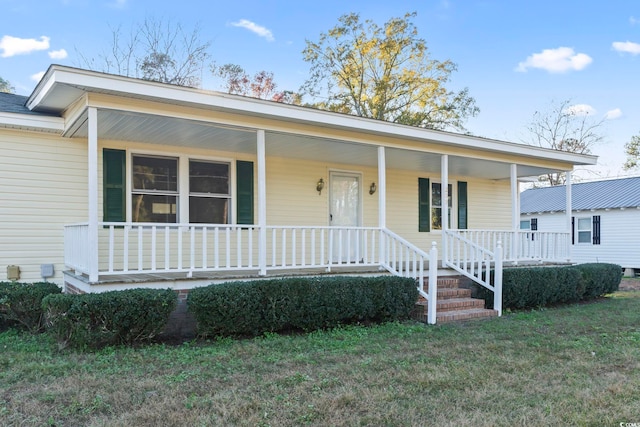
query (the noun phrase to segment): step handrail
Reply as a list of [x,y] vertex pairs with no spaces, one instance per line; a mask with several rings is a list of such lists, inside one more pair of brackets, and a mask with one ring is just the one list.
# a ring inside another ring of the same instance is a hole
[[[381,233],[380,250],[380,258],[381,266],[395,276],[410,277],[417,281],[417,286],[419,294],[425,298],[428,304],[427,313],[427,323],[432,324],[436,324],[437,286],[437,274],[438,254],[436,242],[432,242],[431,250],[427,253],[418,247],[387,228],[383,228]],[[428,261],[428,292],[424,290],[424,263]]]
[[[488,289],[494,293],[494,307],[500,317],[502,310],[502,284],[503,250],[501,241],[497,241],[495,249],[491,251],[462,236],[461,234],[451,230],[445,230],[443,237],[446,241],[446,251],[443,261],[444,265],[451,268],[464,276],[469,278],[480,285]],[[492,280],[492,265],[493,267],[493,285],[491,285]]]

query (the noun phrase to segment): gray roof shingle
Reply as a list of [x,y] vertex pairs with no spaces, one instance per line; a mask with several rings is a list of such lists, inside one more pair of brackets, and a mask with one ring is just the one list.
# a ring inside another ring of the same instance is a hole
[[[572,210],[604,209],[625,208],[640,206],[640,176],[616,179],[572,184]],[[566,206],[566,190],[565,186],[550,187],[530,189],[520,193],[520,208],[521,214],[557,211],[564,211]]]
[[48,116],[55,116],[55,114],[50,114],[32,111],[27,108],[26,105],[28,98],[27,96],[17,95],[16,94],[0,92],[0,112],[23,114],[35,115]]

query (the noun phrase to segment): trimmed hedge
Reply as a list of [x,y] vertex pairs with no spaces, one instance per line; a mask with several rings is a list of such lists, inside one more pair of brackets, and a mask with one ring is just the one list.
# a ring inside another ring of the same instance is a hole
[[[569,303],[595,299],[601,296],[617,291],[622,277],[622,269],[620,265],[601,263],[592,263],[558,267],[520,267],[503,269],[503,309],[516,309],[533,308],[562,303]],[[493,292],[483,287],[478,286],[477,296],[486,300],[487,307],[493,307]]]
[[48,331],[55,337],[61,348],[68,346],[76,348],[100,348],[108,345],[131,344],[149,341],[158,335],[166,325],[170,315],[177,305],[177,294],[172,290],[133,289],[93,294],[84,294],[80,295],[62,294],[48,296],[42,301],[46,315]]
[[47,295],[54,294],[58,294],[62,291],[55,283],[47,282],[26,283],[14,282],[0,282],[0,329],[10,326],[16,326],[24,328],[33,333],[39,332],[44,329],[44,317],[42,307],[42,301]]
[[313,278],[306,277],[223,283],[191,290],[187,299],[188,308],[197,321],[198,333],[202,336],[214,336],[259,335],[264,333],[291,330],[301,330],[308,331],[357,322],[381,322],[408,319],[418,297],[418,293],[415,280],[391,276],[371,277],[338,277]]

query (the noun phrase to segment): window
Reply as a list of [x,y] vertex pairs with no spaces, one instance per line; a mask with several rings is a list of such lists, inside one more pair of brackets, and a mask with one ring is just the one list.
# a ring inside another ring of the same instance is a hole
[[171,158],[134,155],[132,159],[132,221],[137,222],[154,222],[173,223],[177,222],[178,180],[178,158]]
[[572,244],[575,244],[575,235],[577,232],[577,237],[578,243],[600,245],[601,243],[601,219],[600,214],[592,217],[586,217],[578,218],[572,217]]
[[592,233],[591,224],[592,222],[591,217],[587,217],[583,218],[577,218],[577,225],[578,243],[592,243]]
[[[227,224],[231,222],[232,200],[231,163],[225,162],[173,157],[135,154],[131,157],[131,189],[127,188],[126,175],[128,157],[126,151],[106,148],[103,151],[103,221],[108,222],[123,222],[127,220],[127,212],[131,212],[131,220],[135,222],[162,222],[166,223],[187,222],[186,218],[179,218],[180,206],[188,207],[188,221],[194,223]],[[236,165],[236,220],[238,224],[254,224],[253,200],[254,196],[254,183],[253,162],[237,160]],[[180,165],[186,165],[181,170]],[[131,202],[129,207],[127,201]]]
[[208,223],[225,224],[229,223],[230,214],[229,210],[230,190],[230,164],[226,163],[209,162],[196,160],[189,160],[189,223]]
[[[418,227],[420,232],[428,232],[432,230],[442,230],[442,208],[441,183],[433,183],[427,178],[418,178]],[[458,181],[457,190],[457,220],[458,228],[465,230],[468,226],[467,184],[467,182],[462,181]],[[452,218],[452,185],[448,184],[448,199],[449,227],[454,221]]]
[[[442,194],[441,183],[437,183],[433,182],[431,186],[431,225],[433,230],[442,230]],[[448,221],[449,229],[451,226],[451,218],[452,196],[452,186],[450,183],[448,186]]]
[[531,228],[530,224],[530,220],[521,220],[520,223],[520,229],[523,230],[530,230]]

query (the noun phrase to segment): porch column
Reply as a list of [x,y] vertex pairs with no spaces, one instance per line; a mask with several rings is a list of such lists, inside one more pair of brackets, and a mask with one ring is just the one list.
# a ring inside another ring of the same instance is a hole
[[97,109],[89,106],[88,111],[88,231],[88,249],[88,258],[89,284],[97,283],[99,278],[98,271],[98,170],[98,141],[97,118]]
[[385,147],[380,146],[378,149],[378,197],[379,227],[382,229],[386,228],[386,168]]
[[266,227],[267,223],[266,210],[266,148],[265,144],[266,138],[264,130],[257,130],[257,167],[258,189],[258,220],[259,242],[258,255],[259,275],[266,276],[266,260],[267,232]]
[[378,212],[379,220],[378,225],[380,229],[379,245],[379,250],[378,261],[380,265],[387,264],[388,262],[387,256],[385,253],[385,244],[383,230],[386,229],[386,164],[385,147],[381,146],[378,149]]
[[447,232],[449,228],[448,224],[449,220],[448,203],[448,155],[444,154],[441,158],[441,210],[442,232],[442,256],[443,264],[448,261]]
[[[517,241],[517,237],[520,225],[519,189],[517,173],[517,164],[511,164],[510,167],[511,193],[512,217],[512,236],[510,244],[510,251],[504,249],[505,255],[506,255],[516,262],[518,258],[516,251]],[[503,248],[508,242],[502,242]]]
[[566,171],[566,179],[565,183],[566,187],[566,228],[569,234],[567,241],[567,261],[571,261],[571,253],[572,247],[571,236],[573,231],[572,228],[573,227],[572,222],[572,178],[571,180],[572,175],[571,171]]

